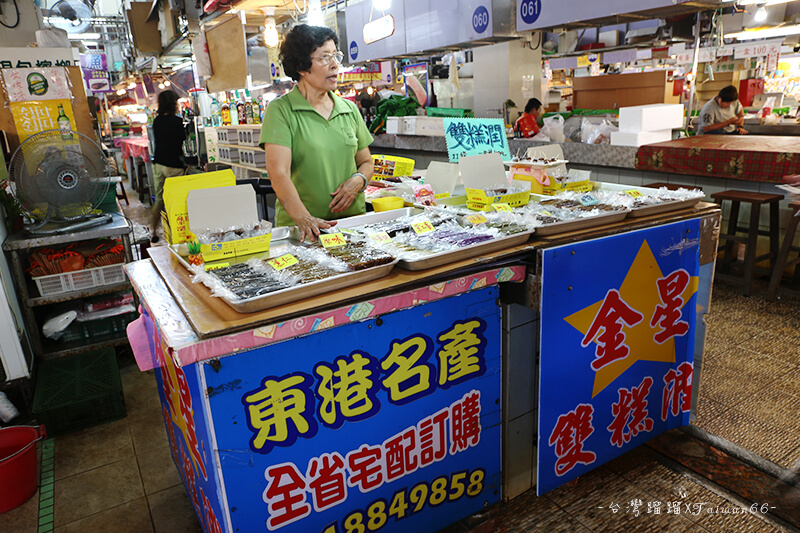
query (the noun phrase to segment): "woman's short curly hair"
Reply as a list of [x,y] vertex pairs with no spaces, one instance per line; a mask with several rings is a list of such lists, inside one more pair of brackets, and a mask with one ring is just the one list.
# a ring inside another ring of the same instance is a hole
[[311,70],[311,53],[329,40],[333,40],[338,49],[339,42],[338,36],[331,28],[302,24],[294,27],[285,37],[280,48],[280,58],[285,73],[289,75],[294,81],[299,81],[301,72]]

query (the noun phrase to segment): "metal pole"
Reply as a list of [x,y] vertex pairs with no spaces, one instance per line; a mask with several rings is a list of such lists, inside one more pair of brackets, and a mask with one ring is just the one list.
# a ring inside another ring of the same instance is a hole
[[686,131],[691,123],[691,116],[697,81],[697,69],[699,57],[701,18],[701,14],[699,11],[696,16],[695,37],[694,49],[691,73],[692,75],[692,83],[691,85],[685,124],[684,128]]

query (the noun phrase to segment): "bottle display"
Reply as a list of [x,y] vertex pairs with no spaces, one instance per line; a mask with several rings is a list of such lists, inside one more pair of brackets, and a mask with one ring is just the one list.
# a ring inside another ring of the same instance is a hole
[[64,140],[73,140],[73,135],[71,131],[71,123],[69,119],[66,115],[62,104],[58,104],[58,111],[57,124],[61,134],[61,138]]
[[253,118],[253,108],[252,103],[248,100],[245,104],[245,112],[246,124],[252,124],[254,123]]
[[237,108],[238,124],[247,124],[245,103],[240,100],[236,106]]
[[223,126],[227,126],[231,125],[231,120],[230,105],[226,100],[221,107],[221,117]]

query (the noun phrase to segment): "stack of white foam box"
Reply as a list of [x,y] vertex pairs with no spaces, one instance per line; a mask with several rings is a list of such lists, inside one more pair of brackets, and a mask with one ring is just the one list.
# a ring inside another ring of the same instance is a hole
[[683,104],[653,104],[640,106],[624,107],[620,108],[619,117],[619,131],[611,132],[611,145],[628,146],[638,146],[672,140],[672,130],[683,127],[684,108]]

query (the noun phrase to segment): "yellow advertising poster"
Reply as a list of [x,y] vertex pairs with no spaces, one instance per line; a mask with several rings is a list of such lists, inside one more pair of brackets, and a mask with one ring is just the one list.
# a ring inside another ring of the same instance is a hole
[[[29,137],[44,130],[59,129],[63,131],[76,129],[73,111],[69,98],[54,100],[11,102],[10,106],[20,143],[24,142]],[[72,134],[64,133],[70,136],[69,141]]]

